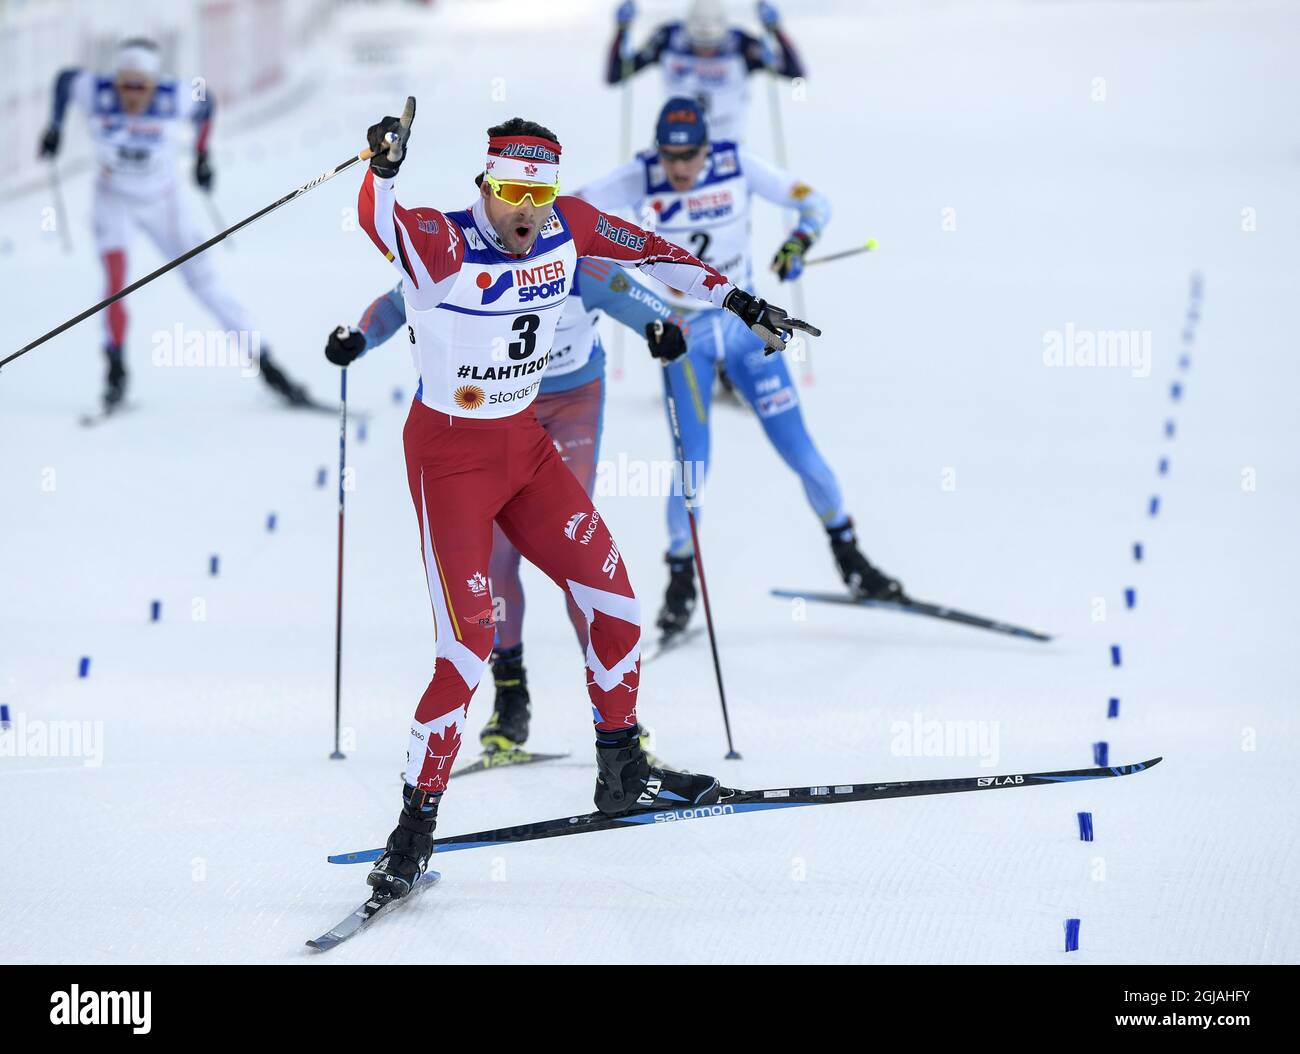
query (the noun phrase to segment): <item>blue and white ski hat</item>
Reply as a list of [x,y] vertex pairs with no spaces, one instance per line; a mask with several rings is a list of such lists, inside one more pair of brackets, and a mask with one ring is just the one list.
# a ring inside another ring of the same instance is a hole
[[656,127],[656,144],[660,146],[684,147],[689,146],[701,146],[709,142],[707,123],[703,109],[696,100],[680,96],[669,99],[661,110]]

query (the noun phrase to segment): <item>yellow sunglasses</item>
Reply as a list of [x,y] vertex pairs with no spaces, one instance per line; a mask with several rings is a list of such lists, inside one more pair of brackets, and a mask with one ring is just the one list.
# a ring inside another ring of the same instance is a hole
[[502,181],[485,174],[484,179],[497,199],[512,205],[520,205],[527,199],[536,207],[543,207],[554,203],[560,191],[559,179],[553,184],[544,184]]

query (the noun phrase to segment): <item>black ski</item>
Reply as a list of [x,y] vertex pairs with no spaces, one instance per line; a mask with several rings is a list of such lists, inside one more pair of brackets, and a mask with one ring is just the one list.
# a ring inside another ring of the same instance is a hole
[[642,653],[641,662],[644,665],[685,644],[699,636],[703,631],[703,627],[694,627],[687,629],[661,635],[648,650]]
[[83,427],[94,427],[135,408],[135,403],[121,402],[110,408],[105,408],[80,415],[77,422]]
[[406,896],[396,898],[390,894],[377,892],[339,923],[320,936],[306,942],[307,946],[319,951],[329,950],[346,941],[371,923],[397,906],[407,902],[434,885],[440,877],[439,872],[425,872]]
[[[1159,763],[1163,758],[1157,757],[1139,764],[1020,774],[864,784],[833,785],[748,791],[723,789],[719,802],[705,806],[643,812],[614,817],[595,812],[434,840],[434,853],[446,852],[684,820],[722,816],[775,809],[1074,782],[1123,776],[1143,771]],[[338,864],[367,863],[379,858],[382,848],[328,856],[328,862]]]
[[560,759],[570,756],[566,753],[531,753],[521,748],[485,752],[473,762],[452,772],[452,778],[491,769]]
[[1052,641],[1052,635],[1036,630],[1015,625],[931,603],[910,599],[899,601],[855,598],[847,594],[773,589],[770,594],[784,598],[794,598],[895,611],[925,616],[1037,641]]

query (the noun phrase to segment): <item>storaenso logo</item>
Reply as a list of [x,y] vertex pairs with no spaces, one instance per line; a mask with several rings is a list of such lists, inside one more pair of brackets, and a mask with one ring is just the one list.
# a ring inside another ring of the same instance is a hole
[[735,810],[732,805],[714,804],[716,805],[693,808],[688,808],[654,814],[656,823],[733,814]]
[[111,992],[83,991],[74,983],[69,991],[56,991],[51,996],[50,1022],[55,1025],[131,1025],[133,1034],[148,1034],[151,1030],[151,992]]

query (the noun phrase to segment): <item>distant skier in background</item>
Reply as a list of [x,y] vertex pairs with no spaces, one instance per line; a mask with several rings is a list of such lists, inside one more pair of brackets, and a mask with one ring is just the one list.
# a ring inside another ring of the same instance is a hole
[[[576,192],[603,210],[630,208],[636,214],[654,212],[656,231],[689,247],[703,262],[737,278],[744,288],[752,285],[750,202],[754,195],[798,213],[798,222],[772,260],[771,268],[782,282],[793,280],[803,272],[803,257],[830,217],[830,203],[810,187],[734,143],[712,139],[703,109],[691,98],[670,99],[658,116],[656,147]],[[707,466],[710,449],[711,380],[718,360],[724,360],[730,377],[758,417],[772,446],[800,479],[809,505],[826,529],[837,570],[855,598],[903,600],[902,585],[872,565],[858,547],[853,521],[846,511],[838,481],[810,438],[783,355],[765,355],[762,342],[725,312],[700,307],[670,290],[666,299],[689,320],[693,336],[689,352],[668,367],[676,398],[685,462]],[[670,582],[656,623],[666,638],[685,630],[695,606],[693,546],[684,498],[676,487],[669,497],[668,512]]]
[[[211,98],[198,98],[174,78],[161,76],[160,51],[154,42],[139,38],[126,41],[118,49],[111,75],[74,68],[62,70],[55,79],[51,121],[40,142],[40,157],[54,159],[59,151],[63,124],[69,104],[76,103],[86,114],[97,167],[93,196],[93,228],[106,279],[106,297],[121,291],[127,284],[127,250],[134,227],[142,229],[165,257],[172,260],[205,240],[191,219],[175,175],[184,124],[194,127],[193,176],[201,191],[210,192],[214,178],[207,147],[213,111]],[[219,282],[210,254],[200,254],[180,267],[180,273],[195,296],[214,314],[226,331],[249,335],[256,329],[248,312]],[[124,350],[127,326],[126,302],[119,300],[104,311],[104,350],[108,365],[103,401],[106,413],[118,408],[126,395],[127,379]],[[262,346],[258,362],[260,374],[272,390],[293,406],[310,402],[305,389],[288,378]]]
[[717,139],[738,142],[745,138],[750,74],[763,69],[791,79],[806,76],[804,67],[781,26],[777,9],[765,1],[757,5],[760,20],[776,44],[777,55],[767,43],[729,24],[723,0],[693,0],[684,20],[661,25],[641,48],[628,53],[627,31],[636,13],[635,0],[624,0],[616,10],[616,33],[607,57],[606,84],[617,85],[652,64],[661,66],[666,97],[685,96],[693,98],[705,112]]
[[[608,260],[581,258],[557,328],[551,356],[532,409],[589,498],[594,495],[604,416],[606,354],[595,325],[602,313],[643,335],[652,322],[675,323],[689,332],[689,325],[662,301],[628,279],[623,270]],[[518,751],[530,736],[531,704],[523,651],[524,590],[520,573],[521,554],[495,523],[488,577],[495,618],[491,669],[495,686],[494,710],[478,737],[486,753]],[[324,355],[335,365],[347,365],[387,340],[407,323],[406,309],[400,285],[369,304],[356,327],[340,326],[329,335]],[[568,614],[584,656],[588,645],[587,620],[570,595],[565,593]]]

